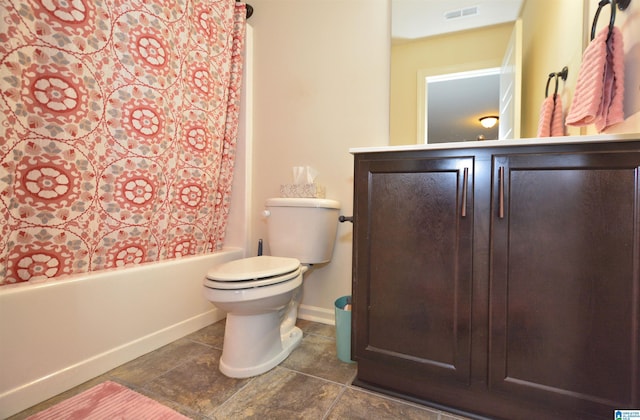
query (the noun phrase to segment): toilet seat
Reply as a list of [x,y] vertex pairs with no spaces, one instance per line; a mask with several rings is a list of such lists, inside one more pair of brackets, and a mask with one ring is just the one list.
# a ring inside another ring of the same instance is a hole
[[268,286],[288,281],[297,278],[301,273],[301,266],[299,260],[293,258],[266,256],[258,256],[231,261],[221,265],[209,271],[204,282],[205,286],[212,289],[229,290],[237,290]]

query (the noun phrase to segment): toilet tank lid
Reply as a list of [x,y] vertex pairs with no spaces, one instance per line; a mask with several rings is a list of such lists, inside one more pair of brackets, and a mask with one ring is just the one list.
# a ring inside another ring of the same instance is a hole
[[266,207],[314,207],[319,208],[340,209],[340,202],[331,199],[315,198],[288,198],[280,197],[278,198],[270,198],[266,200]]

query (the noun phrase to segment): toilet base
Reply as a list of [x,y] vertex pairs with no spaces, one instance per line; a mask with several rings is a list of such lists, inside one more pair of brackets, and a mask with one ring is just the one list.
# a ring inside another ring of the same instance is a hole
[[[284,361],[295,348],[300,344],[303,334],[299,327],[287,328],[287,332],[281,331],[280,324],[280,318],[277,312],[268,314],[262,314],[257,317],[228,314],[226,324],[222,355],[219,364],[219,369],[224,375],[234,378],[245,378],[259,375],[268,371]],[[241,335],[232,335],[232,331],[242,332]]]

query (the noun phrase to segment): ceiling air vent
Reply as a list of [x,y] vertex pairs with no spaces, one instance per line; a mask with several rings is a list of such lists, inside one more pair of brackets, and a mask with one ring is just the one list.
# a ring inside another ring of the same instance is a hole
[[451,10],[452,11],[445,12],[444,16],[446,20],[450,20],[464,17],[468,17],[473,16],[478,14],[478,6],[472,6],[474,7],[469,7],[461,9]]

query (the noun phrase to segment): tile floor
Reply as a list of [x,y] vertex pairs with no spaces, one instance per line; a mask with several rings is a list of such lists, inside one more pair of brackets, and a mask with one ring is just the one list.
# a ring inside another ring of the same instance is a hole
[[9,420],[23,419],[106,380],[114,381],[158,401],[190,418],[198,420],[241,419],[377,419],[412,419],[451,420],[464,418],[367,391],[351,385],[356,373],[356,365],[341,362],[336,356],[334,326],[299,320],[298,325],[303,331],[303,341],[281,365],[262,375],[246,379],[230,379],[221,374],[217,367],[222,348],[225,324],[222,320],[110,371],[79,386],[13,416]]

